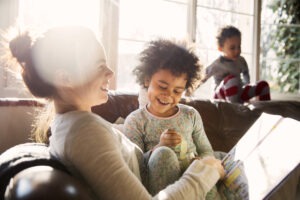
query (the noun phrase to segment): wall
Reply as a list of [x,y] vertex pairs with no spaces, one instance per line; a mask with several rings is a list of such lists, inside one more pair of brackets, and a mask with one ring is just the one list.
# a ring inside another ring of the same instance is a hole
[[7,149],[13,146],[21,143],[30,142],[30,137],[31,125],[34,119],[34,114],[40,106],[38,103],[33,100],[28,100],[20,99],[22,100],[6,99],[1,98],[0,101],[0,154]]

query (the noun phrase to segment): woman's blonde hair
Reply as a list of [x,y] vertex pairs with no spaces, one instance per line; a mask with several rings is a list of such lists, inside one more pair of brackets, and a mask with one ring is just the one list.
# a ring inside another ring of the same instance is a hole
[[35,112],[35,119],[32,125],[31,138],[34,142],[49,144],[49,138],[51,134],[51,132],[50,125],[54,117],[55,113],[55,111],[53,101],[48,101],[43,108],[38,108]]

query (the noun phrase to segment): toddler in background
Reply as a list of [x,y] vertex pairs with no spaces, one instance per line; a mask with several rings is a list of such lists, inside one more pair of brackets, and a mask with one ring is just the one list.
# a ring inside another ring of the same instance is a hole
[[[144,105],[140,105],[140,109],[133,112],[126,118],[123,130],[126,136],[143,150],[145,160],[147,167],[148,180],[147,187],[150,193],[154,195],[163,188],[179,179],[182,174],[194,159],[204,159],[208,156],[214,156],[213,150],[204,130],[203,123],[200,115],[197,110],[192,107],[185,105],[179,103],[184,93],[187,95],[191,94],[201,81],[201,71],[202,67],[197,56],[192,51],[188,49],[186,44],[182,44],[163,39],[158,39],[149,43],[146,49],[141,52],[140,57],[140,63],[133,71],[137,78],[137,81],[143,89],[144,93],[147,97]],[[218,199],[219,195],[215,186],[206,196],[207,199]],[[140,104],[142,99],[140,95]]]
[[236,103],[243,103],[249,101],[253,97],[258,97],[259,100],[270,100],[270,91],[268,83],[265,81],[259,81],[255,84],[250,84],[250,79],[248,66],[246,61],[241,55],[241,33],[236,27],[232,26],[226,26],[222,28],[217,36],[218,50],[223,54],[206,68],[205,76],[202,82],[204,82],[208,79],[213,76],[216,85],[215,90],[214,98],[219,99],[223,99],[229,102]]

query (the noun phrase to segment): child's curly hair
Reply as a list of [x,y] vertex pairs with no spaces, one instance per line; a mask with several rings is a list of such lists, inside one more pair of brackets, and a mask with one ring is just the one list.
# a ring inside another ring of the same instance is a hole
[[186,85],[186,95],[190,96],[199,85],[201,80],[202,65],[200,63],[199,59],[193,51],[191,46],[188,46],[187,41],[173,41],[165,39],[158,39],[149,42],[144,50],[140,54],[139,60],[140,64],[136,66],[133,72],[137,79],[137,83],[144,87],[146,86],[144,84],[146,79],[151,79],[152,75],[161,69],[166,69],[170,70],[172,74],[176,76],[180,76],[181,74],[186,73],[188,79]]
[[241,33],[239,29],[233,26],[229,25],[222,27],[219,31],[216,37],[218,46],[221,47],[223,46],[226,39],[236,36],[239,37],[241,37]]

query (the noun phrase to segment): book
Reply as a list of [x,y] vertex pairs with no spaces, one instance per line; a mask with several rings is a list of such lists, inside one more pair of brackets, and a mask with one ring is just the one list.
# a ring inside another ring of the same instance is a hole
[[[257,200],[264,199],[271,195],[291,172],[299,166],[300,158],[300,149],[299,145],[300,139],[300,122],[290,118],[285,118],[279,115],[274,115],[263,113],[261,115],[232,149],[227,154],[222,161],[226,174],[225,178],[221,181],[220,191],[228,198],[248,200]],[[231,195],[235,197],[227,197]]]

